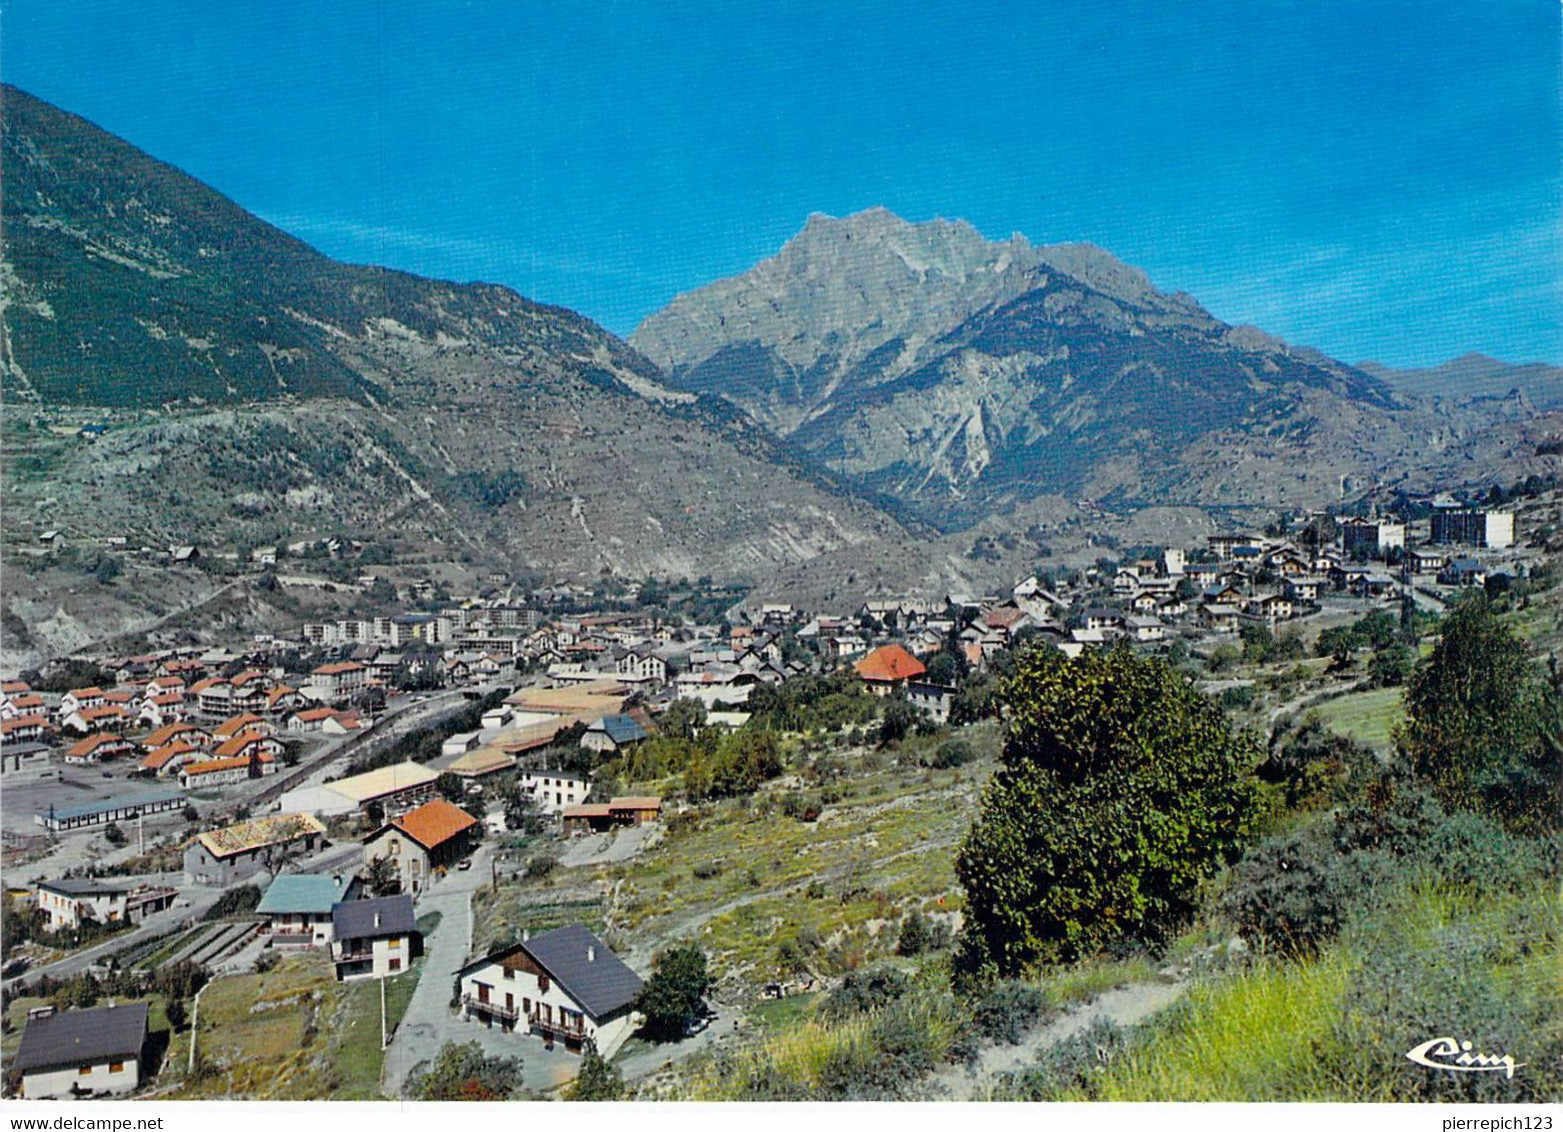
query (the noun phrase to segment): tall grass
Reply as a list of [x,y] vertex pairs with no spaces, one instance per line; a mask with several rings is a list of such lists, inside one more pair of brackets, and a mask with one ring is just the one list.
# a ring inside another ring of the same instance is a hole
[[[1179,1008],[1131,1037],[1128,1050],[1107,1066],[1094,1085],[1096,1099],[1122,1101],[1342,1101],[1442,1099],[1441,1090],[1466,1084],[1416,1069],[1402,1055],[1414,1042],[1465,1026],[1479,1040],[1493,1040],[1481,1028],[1496,1023],[1510,1043],[1524,1042],[1550,1059],[1563,1047],[1563,902],[1552,880],[1527,893],[1475,892],[1424,878],[1418,882],[1376,893],[1377,907],[1354,919],[1339,941],[1314,958],[1290,963],[1268,957],[1194,987]],[[1544,1092],[1552,1087],[1550,1077],[1527,1086]],[[1059,1099],[1084,1099],[1083,1094],[1062,1093]]]
[[1350,960],[1338,950],[1317,961],[1296,965],[1266,964],[1241,977],[1193,988],[1172,1022],[1139,1047],[1103,1083],[1100,1099],[1131,1101],[1244,1101],[1324,1099],[1329,1090],[1317,1071],[1317,1047],[1327,1036],[1350,974]]

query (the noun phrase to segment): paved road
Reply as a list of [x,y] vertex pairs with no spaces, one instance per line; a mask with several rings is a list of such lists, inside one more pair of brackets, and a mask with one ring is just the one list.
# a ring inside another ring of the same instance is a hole
[[432,1060],[445,1042],[478,1042],[487,1054],[522,1058],[524,1088],[536,1091],[552,1089],[574,1077],[580,1058],[559,1048],[546,1050],[540,1039],[463,1020],[449,1007],[453,983],[470,950],[473,924],[471,902],[489,882],[491,843],[485,843],[474,854],[471,870],[453,872],[434,885],[416,904],[419,916],[435,911],[441,914],[440,924],[425,942],[424,969],[409,1006],[387,1050],[382,1070],[381,1092],[388,1097],[397,1098],[408,1075],[419,1063]]

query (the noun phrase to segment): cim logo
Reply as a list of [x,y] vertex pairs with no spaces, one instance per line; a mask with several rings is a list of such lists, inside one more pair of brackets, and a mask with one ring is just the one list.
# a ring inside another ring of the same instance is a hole
[[1517,1068],[1523,1067],[1526,1063],[1516,1063],[1512,1055],[1498,1056],[1473,1052],[1473,1042],[1459,1041],[1452,1037],[1440,1037],[1425,1042],[1408,1051],[1405,1056],[1413,1062],[1428,1068],[1452,1072],[1504,1072],[1508,1079],[1512,1079]]

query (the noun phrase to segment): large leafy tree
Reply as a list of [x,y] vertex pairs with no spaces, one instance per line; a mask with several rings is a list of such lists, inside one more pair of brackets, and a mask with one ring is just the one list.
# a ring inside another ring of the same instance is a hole
[[1489,812],[1513,827],[1542,827],[1557,824],[1563,766],[1557,744],[1547,740],[1558,731],[1563,700],[1531,663],[1528,647],[1508,627],[1483,594],[1463,600],[1443,622],[1437,646],[1409,677],[1405,695],[1407,718],[1398,741],[1416,777],[1432,788],[1446,808]]
[[635,1007],[644,1017],[644,1030],[652,1039],[664,1041],[681,1038],[690,1019],[694,1017],[710,984],[706,955],[697,945],[681,945],[669,949],[657,957],[652,974],[647,980],[635,1002]]
[[956,958],[961,979],[978,982],[1019,973],[1035,965],[1072,960],[1124,940],[1160,944],[1189,920],[1198,884],[1236,856],[1252,831],[1260,803],[1253,772],[1262,755],[1256,738],[1233,732],[1221,710],[1163,661],[1139,659],[1126,648],[1086,653],[1072,660],[1050,648],[1023,651],[1002,691],[1010,718],[1001,762],[958,857],[957,873],[966,890],[967,914]]

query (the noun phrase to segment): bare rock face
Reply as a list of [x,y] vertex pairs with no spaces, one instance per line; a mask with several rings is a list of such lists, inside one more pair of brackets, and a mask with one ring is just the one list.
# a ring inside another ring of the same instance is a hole
[[1514,404],[1439,405],[1312,351],[1293,348],[1257,328],[1226,326],[1186,295],[1160,293],[1141,271],[1086,243],[1035,247],[1019,235],[992,243],[963,221],[910,224],[881,208],[840,219],[816,215],[777,255],[744,273],[681,296],[645,321],[630,340],[685,390],[726,396],[771,430],[853,482],[905,501],[920,518],[947,529],[967,528],[1000,508],[1052,494],[1081,495],[1130,508],[1147,504],[1317,506],[1340,500],[1343,481],[1370,484],[1431,473],[1430,453],[1476,443],[1485,431],[1514,417]]

